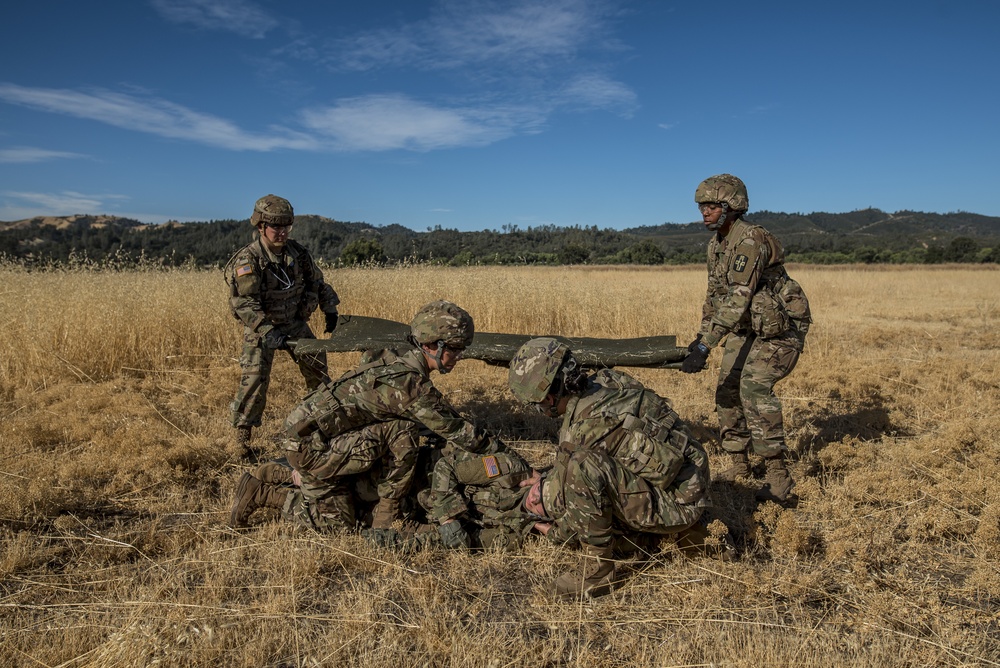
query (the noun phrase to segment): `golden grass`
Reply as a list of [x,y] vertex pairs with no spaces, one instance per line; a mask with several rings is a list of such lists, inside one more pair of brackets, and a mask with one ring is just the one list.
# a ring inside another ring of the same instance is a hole
[[[239,328],[228,313],[220,272],[0,272],[0,579],[0,658],[12,666],[368,666],[849,666],[1000,666],[1000,302],[996,269],[793,267],[793,274],[809,293],[816,321],[799,368],[780,386],[801,501],[796,510],[753,505],[753,484],[716,485],[714,515],[727,524],[743,552],[735,563],[680,556],[668,548],[647,562],[621,565],[628,577],[619,593],[584,605],[557,604],[544,597],[542,586],[574,561],[574,554],[534,541],[520,554],[393,554],[372,549],[353,536],[320,537],[267,518],[247,533],[235,534],[224,526],[238,473],[226,409],[238,378]],[[452,299],[472,312],[480,330],[625,337],[676,333],[682,346],[697,329],[706,276],[701,268],[419,268],[328,271],[343,300],[342,312],[405,320],[432,298]],[[544,460],[555,424],[519,409],[504,388],[505,371],[469,360],[436,381],[460,410],[501,434],[533,460]],[[693,377],[666,370],[637,370],[635,376],[665,396],[707,441],[716,470],[729,463],[713,439],[713,367]],[[295,368],[282,356],[276,366],[262,437],[268,443],[304,389]],[[346,370],[358,357],[332,354],[331,369]]]

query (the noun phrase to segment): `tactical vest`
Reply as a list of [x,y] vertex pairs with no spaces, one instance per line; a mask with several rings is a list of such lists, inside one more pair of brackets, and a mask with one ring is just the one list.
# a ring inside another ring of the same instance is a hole
[[225,269],[226,280],[229,285],[232,298],[248,294],[240,289],[241,277],[236,277],[235,271],[239,263],[248,261],[252,264],[262,310],[274,325],[278,325],[307,320],[318,306],[319,298],[315,291],[306,291],[306,278],[314,274],[311,258],[305,248],[299,243],[289,240],[286,244],[282,260],[277,262],[270,260],[259,241],[248,249],[248,253],[239,253],[230,260]]
[[[591,444],[600,443],[607,452],[631,471],[649,482],[653,486],[665,489],[670,485],[684,464],[689,445],[687,431],[679,423],[679,417],[667,401],[649,390],[625,389],[609,395],[610,390],[585,393],[573,407],[568,426],[564,424],[561,448],[564,452],[571,452],[584,440]],[[603,418],[608,429],[605,434],[574,435],[574,419],[583,420],[591,416]],[[601,407],[602,400],[608,405]]]
[[[284,423],[284,429],[286,434],[285,449],[297,451],[307,447],[321,452],[327,449],[329,440],[346,432],[373,423],[370,412],[361,410],[352,399],[352,394],[349,390],[350,381],[381,368],[394,366],[399,368],[372,374],[381,377],[389,377],[413,373],[413,369],[401,362],[391,353],[381,357],[348,372],[335,380],[325,383],[307,395],[301,403],[289,414]],[[376,383],[374,377],[370,384]]]

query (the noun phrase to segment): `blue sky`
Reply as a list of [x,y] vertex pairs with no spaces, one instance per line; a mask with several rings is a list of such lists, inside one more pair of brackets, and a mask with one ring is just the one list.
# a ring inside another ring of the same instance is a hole
[[895,2],[697,2],[585,0],[338,1],[334,0],[34,0],[6,9],[0,35],[0,220],[79,213],[124,215],[146,222],[247,218],[257,197],[271,192],[289,198],[297,211],[377,225],[400,224],[420,232],[434,225],[465,230],[553,224],[619,228],[698,220],[692,193],[701,178],[731,172],[748,182],[752,210],[842,212],[870,207],[1000,215],[997,156],[1000,110],[1000,2],[958,0]]

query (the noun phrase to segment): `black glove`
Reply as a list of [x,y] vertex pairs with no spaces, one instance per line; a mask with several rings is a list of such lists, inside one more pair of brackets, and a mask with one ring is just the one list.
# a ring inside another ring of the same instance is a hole
[[456,520],[439,526],[438,531],[440,535],[443,546],[449,549],[468,549],[471,543],[469,535],[465,530],[460,521]]
[[376,529],[370,528],[361,531],[361,534],[365,541],[379,548],[387,548],[391,549],[399,547],[403,542],[401,534],[397,530],[390,528],[380,528]]
[[270,329],[262,338],[262,345],[266,348],[277,350],[288,350],[289,348],[287,341],[288,337],[276,329]]
[[697,373],[703,370],[706,366],[708,357],[710,350],[707,346],[699,341],[695,341],[693,349],[683,361],[681,367],[682,372],[690,374]]
[[324,312],[325,320],[325,326],[324,333],[333,333],[337,326],[339,313],[335,310]]
[[703,335],[700,333],[695,336],[697,337],[687,346],[687,351],[690,353],[694,351],[694,350],[701,341]]

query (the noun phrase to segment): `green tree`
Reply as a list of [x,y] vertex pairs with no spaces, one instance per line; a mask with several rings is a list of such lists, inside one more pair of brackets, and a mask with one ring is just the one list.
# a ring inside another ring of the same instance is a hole
[[345,246],[340,256],[341,262],[346,265],[359,265],[373,263],[381,263],[385,261],[384,249],[381,243],[378,239],[369,237],[363,237],[354,240]]

